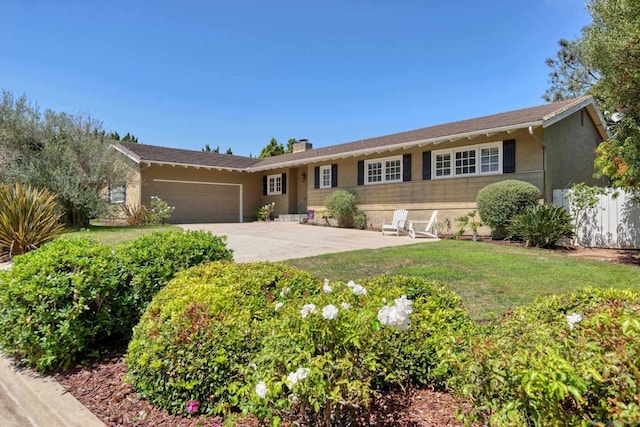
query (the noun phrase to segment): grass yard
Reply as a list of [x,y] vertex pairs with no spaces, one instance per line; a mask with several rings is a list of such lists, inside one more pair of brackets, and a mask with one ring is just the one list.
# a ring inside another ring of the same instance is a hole
[[91,225],[90,227],[77,230],[72,230],[62,234],[60,238],[88,237],[100,243],[115,246],[122,243],[125,243],[138,237],[158,231],[178,231],[183,230],[179,227],[171,225],[159,225],[139,226],[135,227],[129,226],[97,225]]
[[515,306],[526,304],[541,296],[572,291],[585,287],[607,287],[640,289],[640,270],[636,267],[569,257],[552,251],[460,241],[444,240],[439,242],[393,247],[376,250],[360,250],[300,259],[288,260],[287,264],[306,270],[320,277],[326,277],[332,280],[346,280],[381,275],[403,275],[416,276],[445,283],[462,298],[464,304],[476,321],[483,322]]

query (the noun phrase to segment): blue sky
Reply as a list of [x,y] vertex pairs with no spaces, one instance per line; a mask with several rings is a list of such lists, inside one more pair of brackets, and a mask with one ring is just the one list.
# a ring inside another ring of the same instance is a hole
[[319,147],[541,104],[549,70],[543,61],[556,53],[558,39],[578,37],[581,28],[591,22],[582,0],[480,1],[431,2],[426,0],[218,1],[214,0],[150,1],[0,0],[0,88],[37,101],[41,109],[89,114],[103,122],[105,129],[136,134],[142,143],[200,150],[204,145],[230,147],[235,154],[256,156],[272,137],[286,143],[289,138],[306,138]]

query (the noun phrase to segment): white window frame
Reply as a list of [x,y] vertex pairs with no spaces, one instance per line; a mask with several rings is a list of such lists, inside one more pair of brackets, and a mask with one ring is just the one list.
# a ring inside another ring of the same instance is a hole
[[[432,163],[431,167],[432,173],[432,179],[442,179],[492,175],[503,174],[503,141],[499,141],[482,144],[458,147],[432,151]],[[456,173],[456,153],[466,152],[464,151],[475,151],[475,172],[471,173]],[[498,168],[494,171],[482,172],[482,149],[498,148]],[[445,174],[437,175],[437,155],[450,155],[450,163],[449,174]]]
[[267,175],[267,195],[282,195],[282,174],[275,174],[273,175]]
[[[331,165],[327,165],[323,166],[319,166],[319,188],[323,189],[326,188],[331,188],[332,186],[332,169]],[[328,183],[325,183],[325,172],[327,172],[328,179]]]
[[[403,181],[403,158],[402,155],[390,157],[365,160],[364,177],[364,181],[365,185],[372,185],[388,183],[398,183]],[[369,169],[369,165],[373,163],[381,163],[381,174],[380,181],[370,181]],[[387,173],[388,163],[395,161],[399,161],[399,172],[398,179],[387,179]]]
[[[121,183],[116,185],[109,185],[108,190],[108,202],[111,204],[126,204],[126,183]],[[115,195],[121,196],[116,200]]]

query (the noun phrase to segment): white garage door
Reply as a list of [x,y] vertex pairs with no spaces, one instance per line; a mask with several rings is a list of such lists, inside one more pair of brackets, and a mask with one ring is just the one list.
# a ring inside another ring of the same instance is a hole
[[242,184],[233,184],[166,180],[154,179],[153,184],[152,194],[159,197],[175,208],[172,216],[169,221],[173,223],[207,223],[242,222],[241,210]]

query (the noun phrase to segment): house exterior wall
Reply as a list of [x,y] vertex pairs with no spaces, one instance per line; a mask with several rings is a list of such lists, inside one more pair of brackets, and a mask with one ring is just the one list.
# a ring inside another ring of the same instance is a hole
[[[378,154],[310,165],[308,172],[309,179],[307,185],[309,210],[324,211],[324,200],[329,194],[337,189],[345,189],[356,194],[359,206],[367,215],[369,227],[379,227],[383,220],[390,221],[393,210],[400,208],[409,209],[409,220],[427,220],[433,210],[439,210],[439,222],[444,222],[448,218],[452,225],[456,217],[463,215],[476,208],[475,200],[479,190],[492,183],[507,179],[517,179],[531,183],[542,190],[544,185],[543,154],[541,138],[530,135],[527,129],[509,133],[503,133],[435,145],[431,144],[406,150],[385,151]],[[431,179],[423,180],[422,172],[423,152],[452,148],[467,147],[512,139],[515,139],[515,158],[516,164],[515,173]],[[366,160],[391,157],[411,153],[411,182],[405,182],[365,185],[357,185],[357,164],[359,160]],[[336,188],[322,189],[314,189],[313,172],[314,167],[333,163],[338,165],[338,184]]]
[[595,170],[594,166],[595,150],[602,139],[594,123],[586,109],[583,109],[544,129],[544,142],[545,166],[546,172],[544,197],[546,202],[552,203],[553,197],[553,190],[569,188],[574,184],[583,182],[589,185],[606,186],[606,178],[597,179],[593,177]]
[[261,189],[262,187],[259,174],[252,174],[243,172],[227,171],[221,171],[210,169],[190,167],[163,165],[152,164],[150,165],[141,165],[141,172],[140,199],[142,204],[149,205],[151,196],[154,195],[154,187],[157,183],[154,184],[154,179],[170,180],[190,182],[204,182],[217,183],[242,184],[242,192],[243,220],[248,221],[255,219],[255,209],[258,205],[261,198]]

